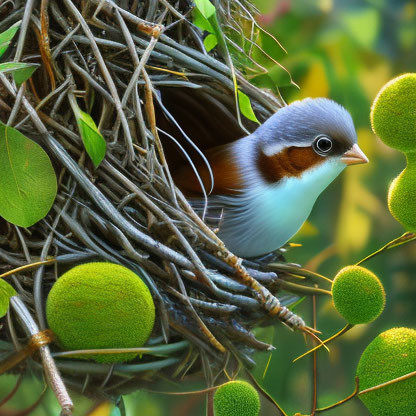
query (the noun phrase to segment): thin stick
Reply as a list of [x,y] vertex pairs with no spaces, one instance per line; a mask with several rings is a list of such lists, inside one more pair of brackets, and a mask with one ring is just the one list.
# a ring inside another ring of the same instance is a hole
[[325,345],[344,334],[354,327],[354,325],[348,324],[342,329],[335,334],[323,341],[322,340],[322,344],[320,344],[311,349],[303,354],[296,358],[296,359],[292,361],[295,362],[309,354],[313,352],[314,352],[320,348]]
[[255,377],[247,370],[246,369],[246,373],[249,377],[251,381],[255,386],[268,401],[279,411],[282,416],[288,416],[285,412],[280,406],[269,393],[267,393],[257,381]]
[[90,45],[95,57],[97,60],[104,78],[109,88],[115,104],[118,115],[120,118],[122,125],[127,148],[126,150],[129,157],[130,161],[134,161],[134,149],[132,143],[132,139],[127,119],[122,107],[121,101],[118,95],[117,89],[98,47],[93,34],[87,23],[77,8],[72,2],[71,0],[64,0],[64,2],[81,26],[86,35],[90,41]]
[[357,376],[355,379],[355,389],[353,393],[347,397],[336,403],[325,407],[324,408],[320,408],[315,410],[315,413],[323,412],[334,408],[339,406],[345,403],[355,397],[359,392],[359,381]]
[[30,19],[32,14],[32,10],[35,2],[35,0],[27,0],[25,5],[24,12],[21,25],[20,27],[20,31],[16,49],[15,57],[14,58],[14,62],[20,61],[25,43],[26,36],[29,24]]
[[370,388],[365,389],[359,392],[358,395],[362,395],[388,386],[396,383],[402,381],[409,379],[416,376],[416,371],[414,371],[409,373],[378,385]]
[[[62,409],[61,414],[62,416],[67,415],[72,415],[73,403],[68,393],[50,352],[48,345],[42,345],[39,349],[47,381],[49,385],[52,389]],[[10,301],[10,304],[18,315],[25,330],[30,336],[34,336],[39,333],[39,329],[37,325],[26,307],[19,297],[13,296]]]
[[[315,351],[313,354],[313,372],[312,379],[313,383],[312,402],[311,416],[315,416],[315,411],[317,407],[317,396],[318,392],[317,379],[317,355]],[[317,299],[315,295],[313,295],[312,298],[312,304],[313,324],[313,328],[316,329],[317,323]]]
[[371,254],[367,256],[363,259],[356,263],[356,265],[359,265],[380,254],[389,249],[391,249],[399,246],[416,240],[416,233],[405,232],[402,236],[401,236],[391,241],[376,251]]
[[353,393],[347,397],[336,403],[320,409],[316,409],[316,412],[323,412],[332,409],[341,405],[350,400],[356,396],[366,394],[370,392],[375,391],[388,386],[411,378],[416,376],[416,371],[414,371],[404,375],[388,381],[372,387],[359,391],[359,379],[357,376],[355,379],[355,389]]
[[0,275],[0,278],[4,278],[11,275],[27,270],[41,266],[54,263],[56,262],[56,259],[49,259],[47,260],[43,260],[41,261],[28,264],[25,265],[6,272]]

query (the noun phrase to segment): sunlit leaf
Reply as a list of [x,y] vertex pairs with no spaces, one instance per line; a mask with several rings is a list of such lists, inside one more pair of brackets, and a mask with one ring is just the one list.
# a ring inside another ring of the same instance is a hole
[[80,110],[79,109],[76,113],[77,122],[85,148],[93,163],[96,168],[99,166],[105,156],[106,150],[106,143],[103,137],[99,131],[94,121],[90,115]]
[[21,84],[29,78],[31,77],[34,72],[39,66],[38,64],[32,64],[17,62],[9,62],[5,63],[0,63],[0,73],[12,72],[12,73],[17,85]]
[[213,29],[210,23],[207,18],[206,19],[197,7],[193,11],[193,22],[197,27],[203,31],[207,31],[208,32],[213,33]]
[[195,6],[206,19],[208,19],[216,13],[216,10],[214,5],[208,0],[194,0]]
[[32,75],[38,67],[40,65],[36,64],[27,64],[27,66],[18,70],[13,72],[13,76],[15,81],[18,86],[20,85],[32,76]]
[[0,318],[4,316],[6,314],[9,307],[10,299],[12,296],[16,295],[16,292],[14,288],[4,280],[0,278]]
[[208,52],[214,48],[218,43],[216,36],[214,34],[210,34],[204,39],[204,43],[203,41],[205,47]]
[[11,41],[18,30],[20,26],[21,22],[22,21],[19,21],[14,24],[8,29],[0,34],[0,57],[2,56],[7,49]]
[[56,176],[50,160],[45,151],[36,143],[25,136],[17,130],[0,122],[0,216],[12,223],[24,227],[29,227],[44,217],[50,209],[54,201],[57,190]]
[[251,120],[260,124],[253,111],[249,97],[245,94],[239,90],[238,92],[238,96],[239,106],[241,112],[244,116],[250,120]]

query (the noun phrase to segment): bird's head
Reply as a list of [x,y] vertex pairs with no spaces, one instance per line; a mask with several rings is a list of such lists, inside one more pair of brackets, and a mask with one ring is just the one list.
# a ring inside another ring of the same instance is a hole
[[300,176],[306,171],[330,162],[340,167],[354,164],[367,163],[368,159],[357,144],[357,136],[351,116],[345,108],[330,99],[322,98],[308,98],[294,102],[278,111],[252,134],[258,139],[258,149],[257,165],[261,172],[264,179],[268,182],[276,182],[284,177],[293,176]]

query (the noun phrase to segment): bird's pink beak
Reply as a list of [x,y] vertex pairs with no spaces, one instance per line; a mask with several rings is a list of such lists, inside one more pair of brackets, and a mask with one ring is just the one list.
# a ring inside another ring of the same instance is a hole
[[357,144],[354,144],[352,148],[345,152],[341,158],[341,161],[345,163],[347,165],[351,165],[367,163],[370,161]]

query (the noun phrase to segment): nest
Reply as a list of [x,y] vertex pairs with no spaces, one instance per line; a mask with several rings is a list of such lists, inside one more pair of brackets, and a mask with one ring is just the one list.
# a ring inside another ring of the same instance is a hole
[[[201,157],[199,151],[212,146],[215,135],[216,144],[230,142],[254,130],[257,124],[237,114],[232,66],[240,89],[249,97],[257,118],[262,122],[284,104],[279,96],[253,86],[245,77],[259,67],[248,52],[258,32],[253,16],[255,9],[246,0],[217,2],[217,14],[228,43],[235,53],[234,63],[217,48],[208,55],[203,44],[204,35],[192,22],[192,1],[78,1],[74,0],[33,2],[5,2],[1,10],[0,32],[22,18],[21,35],[8,54],[19,54],[21,61],[41,64],[20,97],[8,77],[2,75],[0,85],[3,101],[15,104],[15,127],[40,144],[51,156],[59,181],[58,197],[47,217],[28,229],[22,229],[0,220],[0,255],[4,270],[53,257],[56,263],[14,274],[10,280],[18,292],[7,320],[7,329],[1,332],[1,347],[7,355],[27,343],[27,336],[46,329],[45,299],[55,280],[68,269],[81,263],[100,260],[122,264],[141,275],[151,290],[157,308],[157,323],[148,344],[152,352],[125,364],[110,365],[65,358],[56,343],[40,345],[42,361],[37,354],[9,370],[22,372],[29,367],[54,373],[54,364],[59,369],[64,385],[53,386],[64,408],[64,386],[89,395],[114,397],[162,379],[180,380],[186,377],[205,378],[209,386],[225,368],[233,375],[241,368],[255,365],[252,356],[255,351],[273,348],[256,339],[251,329],[281,321],[294,329],[308,327],[286,307],[311,288],[295,284],[296,276],[303,275],[306,282],[316,279],[315,275],[297,266],[285,263],[283,255],[287,247],[279,250],[272,264],[244,261],[231,254],[213,231],[194,211],[172,180],[169,168],[183,162],[185,154],[192,159]],[[72,97],[92,115],[107,143],[106,158],[97,170],[86,155],[68,99]],[[7,120],[10,114],[3,105],[0,111],[1,120]]]

